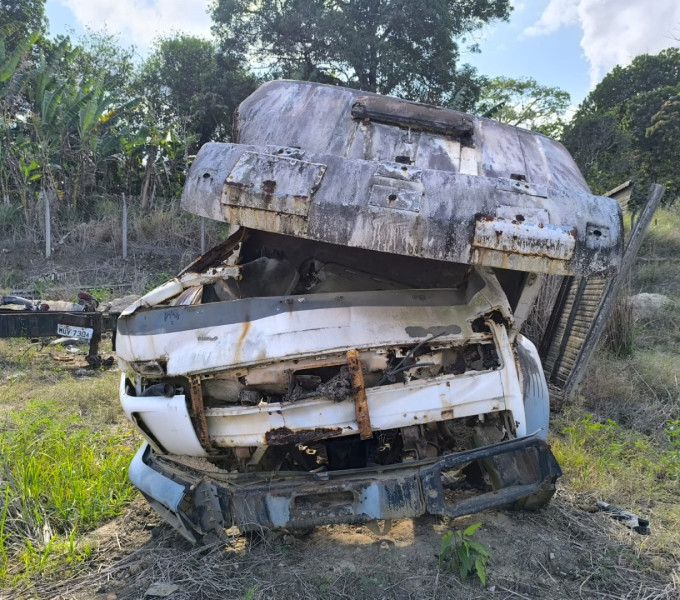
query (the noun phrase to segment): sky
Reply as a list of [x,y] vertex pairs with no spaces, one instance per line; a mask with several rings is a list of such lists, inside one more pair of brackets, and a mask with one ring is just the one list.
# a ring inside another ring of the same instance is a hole
[[[626,66],[636,55],[657,52],[671,46],[680,47],[680,0],[512,0],[514,7],[509,22],[491,24],[473,35],[481,53],[465,52],[462,58],[487,76],[530,77],[545,85],[560,87],[570,93],[573,105],[577,105],[608,71],[617,65]],[[47,0],[46,9],[51,34],[74,33],[77,38],[88,29],[120,34],[121,42],[135,46],[140,56],[147,55],[155,38],[178,31],[209,38],[211,22],[206,10],[211,0]]]

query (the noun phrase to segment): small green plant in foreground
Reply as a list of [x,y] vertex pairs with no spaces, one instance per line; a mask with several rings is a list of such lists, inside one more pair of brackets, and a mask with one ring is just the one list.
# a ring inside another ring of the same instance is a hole
[[0,431],[0,454],[2,458],[0,484],[0,582],[28,576],[64,562],[74,564],[86,558],[92,550],[76,543],[77,535],[120,513],[123,507],[132,497],[133,491],[125,476],[132,451],[129,432],[94,431],[76,414],[64,412],[63,408],[51,401],[31,401],[27,406],[8,415]]
[[482,584],[486,585],[486,567],[490,554],[488,547],[482,543],[471,539],[475,532],[481,525],[481,523],[474,523],[462,531],[447,532],[442,538],[439,556],[439,566],[443,569],[447,568],[452,571],[457,571],[463,581],[473,574],[478,577]]

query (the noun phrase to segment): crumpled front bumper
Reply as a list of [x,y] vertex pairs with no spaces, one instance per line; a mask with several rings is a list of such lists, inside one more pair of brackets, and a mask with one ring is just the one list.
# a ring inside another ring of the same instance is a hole
[[[510,504],[537,493],[551,495],[561,471],[546,442],[533,435],[433,459],[344,471],[313,473],[255,473],[233,474],[206,472],[179,465],[171,467],[146,444],[139,449],[130,466],[129,479],[146,497],[154,509],[186,538],[195,543],[201,535],[212,533],[222,535],[225,527],[238,526],[241,531],[263,528],[293,529],[340,523],[362,523],[374,520],[416,517],[426,513],[456,517]],[[523,465],[522,476],[499,490],[465,497],[456,501],[447,497],[443,472],[460,468],[471,462],[490,460],[501,455],[506,456]]]

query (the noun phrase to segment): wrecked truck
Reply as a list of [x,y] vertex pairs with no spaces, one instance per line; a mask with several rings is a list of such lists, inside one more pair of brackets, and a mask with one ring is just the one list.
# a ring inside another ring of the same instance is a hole
[[333,523],[368,523],[429,513],[454,517],[497,506],[536,507],[550,501],[560,469],[545,441],[549,415],[549,390],[536,346],[520,333],[547,275],[604,281],[620,267],[623,241],[621,211],[613,199],[593,196],[568,152],[558,143],[536,133],[441,108],[353,90],[305,82],[277,81],[265,84],[242,103],[234,117],[234,142],[203,145],[189,172],[181,201],[184,210],[231,225],[229,238],[126,309],[119,318],[116,349],[121,368],[120,397],[125,413],[146,440],[130,465],[129,478],[158,512],[189,540],[225,539],[225,529],[304,528]]

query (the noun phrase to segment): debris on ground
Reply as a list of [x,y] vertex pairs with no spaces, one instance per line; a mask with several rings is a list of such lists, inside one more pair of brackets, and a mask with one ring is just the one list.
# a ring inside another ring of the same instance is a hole
[[641,518],[633,513],[602,501],[597,501],[597,506],[599,510],[609,513],[614,519],[619,521],[626,526],[630,528],[637,533],[643,535],[650,535],[651,531],[649,525],[649,521]]

